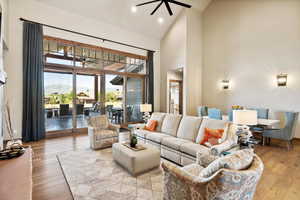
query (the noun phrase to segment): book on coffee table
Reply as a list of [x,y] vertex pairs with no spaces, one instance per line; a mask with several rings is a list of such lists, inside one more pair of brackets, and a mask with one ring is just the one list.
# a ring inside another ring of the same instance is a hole
[[133,149],[131,150],[138,151],[144,150],[147,148],[143,146],[138,144],[134,147],[131,147],[129,143],[124,143],[122,144],[128,148]]

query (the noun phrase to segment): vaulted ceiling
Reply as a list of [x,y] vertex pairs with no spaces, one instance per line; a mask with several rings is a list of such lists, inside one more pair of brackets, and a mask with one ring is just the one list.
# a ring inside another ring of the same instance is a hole
[[[182,7],[171,4],[171,8],[174,14],[174,15],[170,17],[164,5],[160,8],[152,17],[150,14],[155,7],[156,7],[157,3],[150,4],[145,6],[139,7],[136,13],[131,13],[131,7],[139,3],[145,2],[149,0],[145,0],[76,0],[36,0],[42,3],[74,13],[80,15],[97,20],[120,27],[124,29],[139,33],[147,36],[159,39],[163,37],[164,33],[166,32],[177,16],[183,8]],[[201,9],[207,5],[210,0],[177,0],[187,3],[191,4],[194,8]],[[164,20],[163,24],[159,24],[157,20],[161,16]]]

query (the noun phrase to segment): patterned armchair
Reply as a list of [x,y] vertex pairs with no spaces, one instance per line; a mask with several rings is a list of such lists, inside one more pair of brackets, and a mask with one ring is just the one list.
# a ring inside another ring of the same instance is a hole
[[162,167],[164,171],[164,200],[182,200],[180,199],[190,200],[252,200],[254,196],[257,184],[263,171],[263,164],[258,156],[254,155],[254,157],[251,166],[245,170],[233,170],[222,168],[217,171],[207,178],[202,177],[197,175],[204,168],[197,164],[192,164],[181,168],[168,163],[162,163]]
[[99,115],[101,116],[90,117],[88,121],[88,133],[90,141],[90,147],[93,149],[100,149],[102,148],[111,147],[113,143],[114,143],[118,142],[118,139],[120,126],[111,124],[108,120],[108,117],[105,115]]

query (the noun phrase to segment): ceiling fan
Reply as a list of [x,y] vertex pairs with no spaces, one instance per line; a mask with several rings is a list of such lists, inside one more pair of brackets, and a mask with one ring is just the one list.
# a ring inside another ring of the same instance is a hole
[[136,5],[138,8],[138,6],[142,6],[148,4],[154,3],[156,2],[160,2],[157,6],[151,13],[151,15],[153,15],[163,3],[164,3],[171,17],[172,14],[173,16],[173,12],[172,11],[169,3],[175,4],[181,6],[188,8],[190,8],[193,6],[184,3],[173,0],[154,0],[152,1],[146,2]]

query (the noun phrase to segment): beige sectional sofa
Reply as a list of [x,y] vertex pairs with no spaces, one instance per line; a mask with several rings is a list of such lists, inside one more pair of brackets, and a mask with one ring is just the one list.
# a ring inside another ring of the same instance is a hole
[[209,154],[213,149],[200,144],[200,142],[204,136],[204,132],[205,128],[218,129],[224,129],[224,141],[220,144],[213,147],[219,146],[222,149],[226,149],[228,145],[232,145],[234,140],[232,124],[230,124],[226,121],[221,120],[207,119],[199,117],[189,116],[184,116],[165,113],[154,112],[151,117],[152,120],[157,120],[158,124],[157,128],[155,132],[151,132],[143,129],[135,130],[134,133],[137,136],[139,143],[144,143],[149,144],[159,149],[162,157],[172,161],[183,166],[196,162],[196,156],[197,152],[201,154]]

